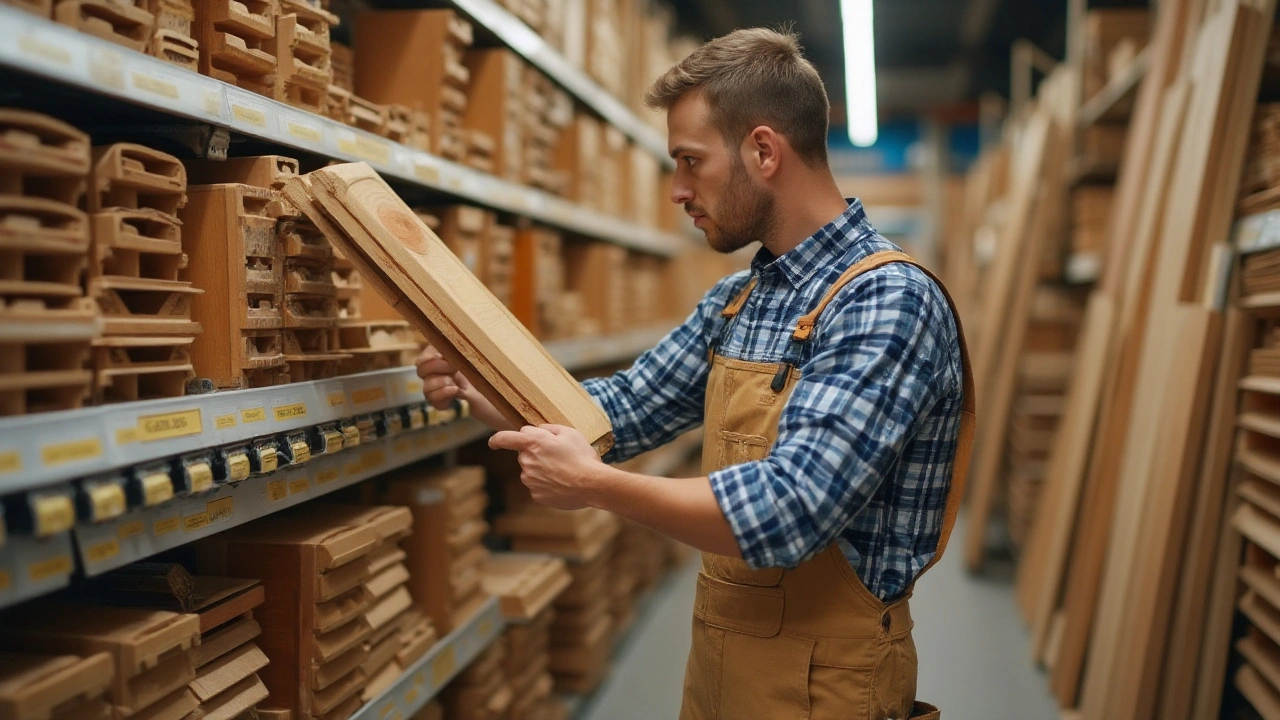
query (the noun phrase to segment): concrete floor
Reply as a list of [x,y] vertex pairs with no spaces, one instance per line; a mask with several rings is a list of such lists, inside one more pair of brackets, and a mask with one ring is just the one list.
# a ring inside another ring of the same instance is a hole
[[[1044,676],[1029,662],[1028,637],[1014,603],[1012,574],[997,570],[986,576],[970,576],[961,567],[959,544],[953,541],[952,551],[919,582],[912,605],[916,623],[915,637],[920,659],[919,698],[939,706],[945,720],[1051,720],[1058,716]],[[675,573],[648,601],[617,657],[612,673],[598,692],[584,702],[577,717],[588,720],[674,720],[678,714],[685,662],[690,642],[690,617],[697,570],[696,560]],[[964,538],[963,515],[953,538]]]

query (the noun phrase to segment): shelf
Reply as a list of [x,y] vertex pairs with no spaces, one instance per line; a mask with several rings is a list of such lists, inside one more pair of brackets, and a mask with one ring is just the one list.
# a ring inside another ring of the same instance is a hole
[[63,533],[46,539],[10,536],[0,550],[0,607],[6,607],[68,586],[75,565],[71,534]]
[[462,626],[452,631],[425,656],[408,668],[394,684],[376,698],[360,708],[349,720],[386,720],[411,718],[442,690],[455,677],[470,664],[493,642],[500,637],[505,624],[500,612],[498,597],[488,599],[477,614]]
[[[130,466],[254,440],[364,415],[423,403],[422,384],[411,366],[323,380],[262,388],[130,403],[0,419],[0,495],[7,495]],[[574,339],[545,344],[550,354],[570,371],[629,360],[658,342],[670,328],[644,329],[612,336]]]
[[76,525],[75,531],[79,560],[86,576],[98,575],[162,552],[215,534],[362,481],[379,474],[458,447],[488,435],[490,431],[476,420],[462,420],[430,428],[405,432],[325,456],[263,476],[252,477],[233,486],[225,484],[210,494],[184,498],[155,508],[135,510],[105,523]]
[[673,169],[674,163],[668,153],[666,140],[663,134],[637,116],[617,98],[600,86],[583,71],[575,67],[521,20],[493,0],[451,0],[451,4],[497,36],[502,42],[541,70],[584,104],[592,108],[611,124],[624,132],[638,144],[661,159],[665,167]]
[[1068,258],[1064,272],[1064,277],[1069,284],[1091,284],[1096,282],[1100,276],[1102,260],[1101,254],[1096,253],[1075,253]]
[[[578,206],[562,198],[501,179],[216,80],[8,6],[0,5],[0,67],[15,69],[173,115],[215,125],[286,147],[345,161],[365,161],[390,180],[405,182],[545,223],[549,225],[644,252],[672,255],[692,245],[685,235],[663,232]],[[458,5],[492,5],[473,1]]]
[[1150,66],[1149,46],[1138,53],[1125,69],[1110,79],[1106,86],[1081,106],[1077,119],[1080,127],[1087,127],[1101,120],[1124,120],[1131,110],[1131,105],[1138,86]]
[[1249,254],[1273,249],[1280,248],[1280,209],[1244,217],[1236,221],[1233,233],[1233,240],[1237,251],[1241,254]]

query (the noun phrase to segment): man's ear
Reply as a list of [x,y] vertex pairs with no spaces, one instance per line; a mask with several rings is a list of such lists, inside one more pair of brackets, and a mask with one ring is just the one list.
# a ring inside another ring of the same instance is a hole
[[767,126],[762,125],[753,129],[748,135],[744,142],[744,151],[763,178],[768,179],[778,172],[780,167],[783,139],[775,130]]

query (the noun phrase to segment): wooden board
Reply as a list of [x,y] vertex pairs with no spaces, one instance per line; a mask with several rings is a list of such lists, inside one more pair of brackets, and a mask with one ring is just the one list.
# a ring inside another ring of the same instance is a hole
[[586,392],[510,313],[409,209],[367,164],[357,163],[330,167],[289,182],[285,194],[310,217],[325,214],[315,223],[327,234],[338,226],[343,231],[328,237],[374,286],[416,326],[514,425],[558,423],[579,429],[601,454],[612,446],[612,434],[607,418]]
[[1218,538],[1221,530],[1223,508],[1226,504],[1234,433],[1233,420],[1239,403],[1235,383],[1241,372],[1248,349],[1253,343],[1249,324],[1238,311],[1229,311],[1226,316],[1222,350],[1204,459],[1200,469],[1201,477],[1195,500],[1182,576],[1176,595],[1168,650],[1165,655],[1161,695],[1156,716],[1166,720],[1189,720],[1195,686],[1194,676],[1201,657],[1201,648],[1211,592]]
[[1095,293],[1090,299],[1079,349],[1079,362],[1068,392],[1066,411],[1048,462],[1045,488],[1019,570],[1017,598],[1032,628],[1034,657],[1043,660],[1050,622],[1058,603],[1074,519],[1078,508],[1093,427],[1098,409],[1107,344],[1113,328],[1114,308],[1112,301],[1103,293]]
[[[975,447],[971,466],[969,518],[964,550],[966,566],[972,570],[981,565],[985,548],[986,526],[995,498],[1005,427],[1016,371],[1016,359],[1021,346],[1039,259],[1039,243],[1026,242],[1029,228],[1034,225],[1040,201],[1035,190],[1052,149],[1053,121],[1046,112],[1038,112],[1031,117],[1015,152],[1013,173],[1014,193],[1010,218],[1005,227],[996,266],[990,272],[995,276],[987,286],[991,293],[986,300],[974,363],[976,387],[980,393],[979,404],[985,410],[979,416]],[[1010,329],[1007,337],[1000,331],[1006,327]]]
[[502,553],[489,556],[483,570],[483,585],[485,593],[500,596],[504,617],[524,621],[531,621],[551,605],[555,598],[571,584],[572,580],[561,559],[544,556],[524,556],[513,554]]

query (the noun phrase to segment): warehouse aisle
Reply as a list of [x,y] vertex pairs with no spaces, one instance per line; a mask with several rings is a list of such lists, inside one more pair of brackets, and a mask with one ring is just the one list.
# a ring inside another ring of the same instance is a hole
[[[1028,661],[1027,635],[1014,604],[1012,580],[971,576],[963,571],[959,553],[950,554],[921,581],[913,606],[916,622],[916,641],[921,659],[919,697],[940,706],[946,720],[1049,720],[1057,716],[1055,705],[1047,690],[1047,680]],[[584,720],[674,720],[678,714],[684,667],[690,639],[690,615],[698,566],[696,560],[672,576],[651,600],[618,654],[610,677],[578,716]],[[964,537],[964,516],[956,527],[956,537]]]

